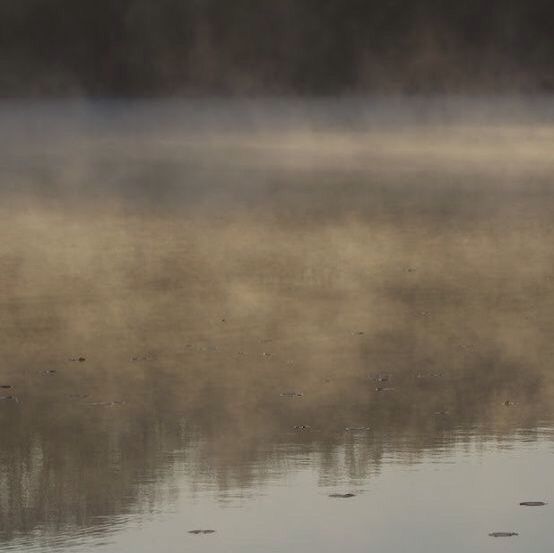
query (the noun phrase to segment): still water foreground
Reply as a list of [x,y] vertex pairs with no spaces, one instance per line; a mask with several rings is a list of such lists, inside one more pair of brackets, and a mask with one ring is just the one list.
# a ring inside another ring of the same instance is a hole
[[554,162],[548,154],[554,132],[537,117],[501,122],[386,124],[374,114],[356,128],[345,106],[321,106],[299,124],[298,104],[287,121],[252,117],[247,128],[238,124],[244,106],[206,110],[204,124],[167,116],[178,108],[173,105],[3,106],[10,133],[2,130],[0,236],[0,551],[125,552],[318,552],[549,551],[552,541],[554,394],[552,333],[554,305],[553,194]]

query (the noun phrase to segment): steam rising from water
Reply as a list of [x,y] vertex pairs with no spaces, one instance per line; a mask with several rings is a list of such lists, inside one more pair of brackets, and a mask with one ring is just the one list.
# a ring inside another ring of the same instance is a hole
[[[337,481],[344,462],[351,478],[365,478],[379,470],[385,456],[397,452],[400,462],[409,463],[428,450],[473,441],[508,440],[523,431],[536,435],[541,422],[550,418],[553,295],[551,126],[548,121],[418,122],[378,122],[348,127],[336,106],[330,121],[313,116],[285,122],[242,111],[257,123],[241,126],[236,106],[226,115],[234,124],[185,124],[182,120],[150,127],[161,107],[140,106],[139,113],[98,106],[106,120],[63,112],[61,130],[35,129],[41,120],[50,120],[52,106],[18,111],[2,134],[0,246],[0,339],[3,379],[13,385],[21,404],[0,404],[1,427],[15,429],[5,439],[0,459],[1,529],[4,540],[43,525],[51,532],[65,524],[87,526],[97,515],[116,515],[160,499],[176,462],[183,461],[192,486],[203,486],[213,474],[219,490],[251,489],[270,473],[285,474],[290,444],[322,454],[316,468],[324,482]],[[352,451],[345,427],[372,427]],[[376,374],[387,374],[393,392],[377,392]],[[280,395],[293,390],[305,395],[294,400]],[[293,432],[294,425],[308,425],[314,432]],[[83,354],[85,363],[68,361]]]

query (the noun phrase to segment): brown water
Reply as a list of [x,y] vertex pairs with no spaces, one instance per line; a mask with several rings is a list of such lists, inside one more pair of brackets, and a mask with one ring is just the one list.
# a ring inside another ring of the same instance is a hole
[[[519,507],[520,501],[549,501],[554,493],[553,442],[554,187],[552,103],[545,99],[531,110],[492,109],[490,103],[472,104],[471,117],[460,118],[460,103],[445,114],[443,104],[410,105],[399,116],[391,103],[361,110],[361,104],[181,104],[2,104],[0,138],[0,385],[10,385],[0,403],[0,551],[213,552],[450,551],[550,551],[552,507]],[[493,531],[518,531],[517,538],[491,538]],[[210,534],[190,534],[195,529],[216,530]]]

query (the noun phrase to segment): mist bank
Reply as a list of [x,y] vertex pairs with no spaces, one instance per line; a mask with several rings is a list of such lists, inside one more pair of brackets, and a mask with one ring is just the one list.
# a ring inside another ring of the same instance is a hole
[[153,209],[226,217],[241,213],[263,217],[288,217],[296,226],[315,219],[418,220],[442,217],[463,226],[501,211],[538,219],[551,217],[551,178],[554,168],[551,147],[554,137],[554,103],[550,97],[470,97],[403,98],[363,97],[335,100],[302,101],[298,99],[102,101],[0,101],[0,193],[4,206],[88,211],[95,205],[101,212],[145,209],[150,216]]
[[552,26],[554,7],[544,0],[504,0],[449,3],[433,0],[411,1],[307,0],[253,1],[195,0],[84,0],[78,3],[65,0],[5,0],[0,6],[0,96],[72,95],[87,96],[245,95],[262,93],[285,94],[337,94],[356,91],[392,91],[408,93],[458,91],[496,91],[503,90],[552,91],[554,87]]

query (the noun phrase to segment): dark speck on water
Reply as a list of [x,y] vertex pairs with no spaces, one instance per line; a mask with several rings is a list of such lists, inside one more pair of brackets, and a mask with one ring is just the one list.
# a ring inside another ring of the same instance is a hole
[[148,355],[136,356],[131,358],[131,359],[133,362],[142,361],[148,361],[152,359],[150,355],[146,354]]
[[542,501],[523,501],[525,502],[520,502],[519,506],[525,506],[534,507],[543,506],[547,505],[547,503]]
[[511,537],[518,536],[519,534],[515,532],[491,532],[493,533],[489,533],[489,536],[497,538],[502,537]]
[[54,369],[46,369],[42,372],[46,375],[54,375],[58,372]]
[[350,498],[355,497],[355,494],[351,493],[339,494],[340,493],[336,493],[328,495],[331,498]]
[[13,387],[10,385],[0,385],[0,388],[3,389],[10,389]]
[[281,395],[281,397],[287,397],[291,398],[296,397],[303,397],[305,393],[301,392],[283,392],[279,395]]
[[201,535],[211,534],[215,533],[215,530],[208,529],[206,530],[201,530],[197,529],[199,530],[193,530],[189,531],[190,534]]

